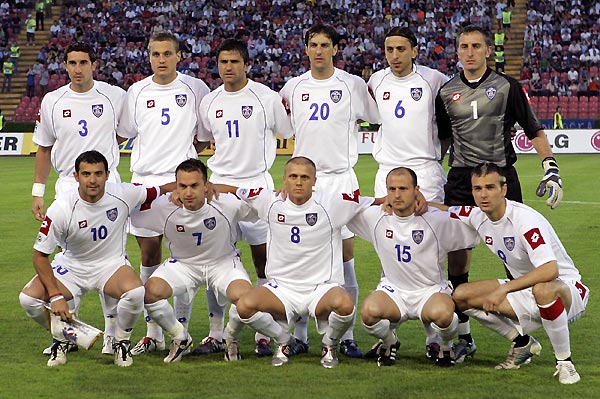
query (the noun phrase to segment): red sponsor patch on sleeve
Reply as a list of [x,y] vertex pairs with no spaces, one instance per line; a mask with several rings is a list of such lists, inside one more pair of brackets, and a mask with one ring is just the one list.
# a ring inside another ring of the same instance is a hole
[[150,209],[151,209],[152,202],[158,197],[158,190],[154,187],[150,187],[152,188],[146,188],[146,199],[144,203],[140,206],[140,211],[144,211]]
[[356,190],[352,193],[343,193],[342,196],[343,199],[348,201],[352,201],[358,203],[359,203],[360,192],[358,188],[357,190]]
[[539,246],[546,243],[543,238],[539,229],[540,228],[533,228],[525,233],[524,236],[526,240],[534,251]]
[[259,195],[263,189],[262,186],[261,188],[255,189],[250,189],[248,193],[248,197],[249,199],[255,197]]
[[39,232],[47,236],[49,232],[51,225],[52,221],[47,215],[41,225]]

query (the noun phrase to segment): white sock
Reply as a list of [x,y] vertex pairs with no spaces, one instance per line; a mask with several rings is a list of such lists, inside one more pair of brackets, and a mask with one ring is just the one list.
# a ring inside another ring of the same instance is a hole
[[[354,259],[352,259],[343,263],[344,276],[345,282],[343,286],[352,298],[355,309],[358,305],[359,289],[355,271]],[[353,331],[355,325],[356,317],[356,312],[354,312],[354,315],[348,328],[344,333],[340,339],[342,340],[354,340]]]
[[193,305],[193,300],[189,302],[178,296],[173,296],[173,307],[176,319],[184,326],[187,331],[190,319]]
[[100,291],[99,292],[99,296],[103,311],[104,315],[105,326],[104,331],[105,336],[115,336],[117,322],[116,318],[117,312],[117,308],[118,300]]
[[440,342],[440,338],[435,331],[431,326],[430,323],[422,323],[426,336],[426,345],[431,345],[429,344],[435,343],[439,344]]
[[[474,318],[486,327],[498,333],[510,341],[514,340],[519,335],[520,335],[513,321],[506,317],[484,312],[483,310],[473,309],[470,309],[463,312],[473,318]],[[459,334],[461,334],[460,327],[463,323],[459,323]]]
[[19,300],[21,305],[25,311],[28,316],[33,320],[42,326],[45,330],[50,330],[50,326],[48,321],[47,312],[44,308],[45,301],[32,297],[22,292],[19,295]]
[[289,331],[282,328],[273,318],[271,314],[263,312],[258,312],[248,319],[240,319],[243,323],[247,324],[252,328],[257,331],[273,338],[278,345],[284,345],[291,341],[291,337]]
[[186,339],[187,335],[185,326],[177,320],[172,307],[165,298],[154,303],[146,304],[145,308],[155,322],[170,335],[173,339],[177,339],[181,340]]
[[353,309],[352,313],[346,316],[342,316],[332,311],[328,318],[328,325],[325,333],[322,340],[322,344],[329,346],[336,346],[338,343],[342,335],[350,326],[355,315],[355,309]]
[[[266,340],[264,341],[270,342],[270,337],[267,336],[256,331],[255,336],[255,342],[257,343],[261,340]],[[265,278],[263,278],[257,277],[257,287],[259,287],[264,285],[269,281]]]
[[570,345],[570,338],[568,326],[568,316],[561,298],[557,298],[556,300],[548,304],[538,306],[540,313],[542,324],[552,345],[557,360],[565,360],[571,356]]
[[[154,339],[161,342],[164,341],[164,338],[162,330],[151,318],[148,314],[144,308],[144,318],[147,324],[147,331],[146,336]],[[152,274],[160,265],[146,266],[140,264],[140,278],[143,284],[145,284]]]
[[308,343],[309,338],[308,333],[309,316],[299,316],[294,322],[294,338],[304,343]]
[[376,323],[370,326],[364,323],[361,323],[368,334],[380,339],[383,340],[384,347],[389,347],[396,342],[396,337],[390,325],[390,321],[387,319],[381,319]]
[[238,340],[241,331],[244,325],[238,314],[236,306],[232,304],[229,310],[229,319],[224,331],[224,339],[229,340]]
[[457,333],[458,326],[459,322],[458,316],[453,312],[453,318],[449,326],[443,328],[439,326],[435,323],[431,321],[431,327],[436,331],[439,336],[441,340],[440,345],[441,350],[446,351],[450,350],[452,346],[452,342]]
[[129,340],[133,329],[138,319],[144,308],[144,297],[145,291],[143,286],[125,292],[119,299],[117,307],[117,326],[115,334],[116,341]]
[[216,297],[213,291],[207,289],[206,292],[207,303],[209,319],[209,329],[210,327],[209,336],[218,341],[223,341],[224,317],[226,306],[222,306],[218,304]]

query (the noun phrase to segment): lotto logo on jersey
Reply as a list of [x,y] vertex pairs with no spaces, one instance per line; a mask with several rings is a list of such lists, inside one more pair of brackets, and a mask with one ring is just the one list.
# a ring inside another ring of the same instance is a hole
[[111,209],[106,211],[107,218],[112,222],[113,222],[117,219],[118,215],[118,210],[117,208],[113,208]]
[[541,245],[546,243],[545,242],[540,232],[539,228],[533,228],[524,234],[524,237],[531,247],[534,250]]
[[63,118],[70,118],[72,115],[71,110],[69,109],[65,110],[63,110],[62,115],[63,113]]
[[313,226],[317,223],[317,219],[318,219],[317,213],[309,213],[305,215],[305,217],[306,221],[309,226]]
[[389,239],[393,239],[393,231],[388,229],[386,229],[385,236],[385,237]]
[[277,221],[281,223],[285,223],[285,215],[283,214],[278,214],[277,217]]
[[213,230],[216,226],[216,219],[215,217],[211,217],[211,218],[204,219],[203,222],[206,228],[210,230]]
[[103,112],[103,104],[94,104],[96,105],[92,105],[92,112],[95,117],[99,118],[102,116]]
[[504,237],[504,244],[508,251],[513,251],[513,250],[515,246],[515,238],[513,237]]
[[460,101],[461,97],[461,93],[460,92],[456,92],[452,94],[451,98],[453,102]]
[[496,86],[489,86],[491,87],[486,87],[485,92],[489,100],[493,100],[497,93],[497,89]]
[[182,225],[176,225],[176,231],[179,232],[185,232],[185,227]]
[[88,225],[87,220],[83,220],[78,222],[78,225],[80,229],[87,228]]
[[330,97],[334,103],[338,103],[341,99],[342,97],[342,90],[331,90],[330,93]]
[[423,90],[422,88],[411,88],[410,91],[411,96],[413,100],[418,101],[422,98]]
[[52,221],[47,215],[41,225],[39,232],[47,236],[49,232],[51,225]]
[[180,107],[184,107],[186,105],[187,101],[187,95],[185,94],[176,94],[175,97],[176,104]]
[[422,230],[413,230],[412,233],[412,237],[413,241],[417,244],[419,244],[423,241],[424,235],[424,231]]
[[216,110],[215,117],[218,118],[222,118],[223,116],[223,110]]
[[242,115],[245,119],[249,119],[251,116],[253,112],[253,106],[242,106],[241,109]]
[[306,102],[304,101],[309,101],[309,94],[307,93],[303,93],[301,96],[301,101]]
[[147,100],[147,108],[154,108],[155,106],[155,100]]
[[493,238],[489,236],[486,236],[484,240],[486,245],[491,245],[489,246],[493,245]]
[[382,99],[385,100],[389,100],[391,96],[391,93],[389,92],[384,92],[383,95]]

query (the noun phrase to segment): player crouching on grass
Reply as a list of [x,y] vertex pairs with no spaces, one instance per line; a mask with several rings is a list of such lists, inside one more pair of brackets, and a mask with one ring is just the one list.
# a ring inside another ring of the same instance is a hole
[[[60,317],[64,321],[70,321],[73,316],[66,300],[74,299],[77,304],[88,290],[100,290],[117,301],[117,327],[113,345],[116,365],[126,367],[131,365],[130,340],[133,328],[143,309],[144,288],[139,277],[127,260],[125,249],[129,211],[140,205],[149,204],[160,194],[173,189],[174,183],[158,187],[147,188],[126,183],[107,183],[109,173],[107,160],[101,153],[92,150],[83,153],[76,158],[74,176],[78,184],[78,189],[67,193],[51,205],[41,226],[33,249],[33,263],[37,274],[23,289],[19,296],[20,302],[29,317],[47,329],[50,329],[45,307],[48,302],[52,313]],[[62,341],[55,338],[47,366],[63,365],[67,362],[66,354],[72,342]],[[58,244],[64,251],[56,254],[51,263],[49,257],[55,250]]]
[[545,330],[553,347],[556,360],[556,374],[561,384],[573,384],[581,380],[571,360],[569,324],[582,316],[585,311],[589,295],[589,289],[581,283],[581,276],[549,222],[540,214],[528,206],[506,199],[507,181],[503,169],[492,163],[484,163],[476,167],[471,174],[472,192],[477,207],[450,207],[453,216],[477,231],[489,249],[500,258],[513,279],[484,280],[462,284],[455,291],[453,296],[458,308],[474,317],[483,324],[513,341],[508,358],[495,369],[518,368],[529,361],[532,356],[540,353],[541,345],[533,337],[518,343],[519,332],[526,334],[541,327]]

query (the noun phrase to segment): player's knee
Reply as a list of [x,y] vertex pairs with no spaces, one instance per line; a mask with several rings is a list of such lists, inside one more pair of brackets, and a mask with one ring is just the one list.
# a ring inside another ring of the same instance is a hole
[[44,301],[38,298],[33,297],[22,291],[19,295],[19,300],[22,307],[28,314],[30,310],[35,310],[42,309],[43,307]]
[[145,292],[144,299],[144,303],[148,304],[150,303],[154,303],[160,300],[169,298],[171,296],[171,292],[166,292],[169,291],[165,286],[166,284],[163,279],[154,278],[150,278],[144,286]]
[[468,291],[465,286],[458,286],[454,291],[452,295],[452,298],[455,304],[457,309],[462,311],[468,309],[467,302],[468,304]]
[[120,300],[123,304],[123,305],[128,307],[130,311],[134,313],[138,312],[142,312],[144,303],[145,290],[143,286],[140,286],[125,292],[121,295]]
[[252,317],[256,312],[248,295],[243,295],[245,296],[240,297],[236,303],[236,306],[238,314],[241,319],[248,319]]
[[550,302],[557,298],[558,296],[556,285],[554,282],[547,282],[543,283],[538,283],[532,287],[532,292],[535,299],[538,304],[545,304]]

